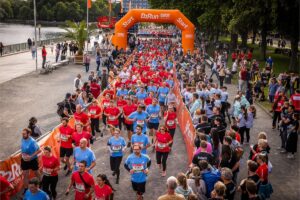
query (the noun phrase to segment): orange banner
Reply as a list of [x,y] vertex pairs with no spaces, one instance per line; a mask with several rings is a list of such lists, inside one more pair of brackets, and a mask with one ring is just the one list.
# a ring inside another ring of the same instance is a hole
[[[174,93],[176,96],[176,107],[178,122],[179,126],[185,142],[188,158],[188,162],[190,163],[192,162],[193,154],[195,150],[194,141],[196,132],[192,122],[192,119],[190,114],[187,108],[183,102],[182,96],[180,90],[180,85],[178,79],[177,80],[176,75],[175,73],[174,78]],[[176,67],[175,69],[174,67],[174,72],[176,73]],[[173,65],[176,66],[176,64]]]
[[92,6],[92,4],[91,0],[87,0],[87,6],[89,10]]

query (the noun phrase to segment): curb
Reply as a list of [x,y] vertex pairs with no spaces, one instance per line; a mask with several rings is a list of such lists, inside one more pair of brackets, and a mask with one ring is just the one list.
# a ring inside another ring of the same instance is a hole
[[255,104],[256,105],[262,109],[266,114],[272,118],[273,118],[272,114],[263,106],[259,103],[258,102],[254,102]]

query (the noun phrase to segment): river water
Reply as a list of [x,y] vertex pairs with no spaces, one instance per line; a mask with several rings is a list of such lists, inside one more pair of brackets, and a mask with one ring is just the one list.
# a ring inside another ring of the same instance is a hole
[[[17,24],[12,24],[0,23],[0,42],[1,42],[5,45],[15,44],[27,42],[28,37],[29,38],[34,38],[34,26],[29,25]],[[42,25],[40,30],[41,36],[41,40],[45,39],[49,39],[53,38],[58,37],[63,34],[66,31],[58,27],[43,27]],[[37,41],[39,38],[39,32],[37,27]]]

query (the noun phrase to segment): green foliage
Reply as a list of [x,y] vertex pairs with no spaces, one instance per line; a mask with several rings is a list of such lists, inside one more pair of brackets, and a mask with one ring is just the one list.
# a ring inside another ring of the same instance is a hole
[[33,14],[32,9],[29,9],[31,8],[27,6],[26,5],[22,6],[19,10],[19,14],[18,17],[19,19],[28,20],[33,19]]
[[68,39],[75,41],[75,42],[78,47],[78,54],[81,55],[83,54],[84,45],[86,40],[87,40],[88,36],[86,28],[86,23],[85,21],[81,21],[80,23],[73,22],[68,20],[67,22],[66,20],[66,27],[63,28],[67,31],[65,35]]
[[13,14],[12,5],[11,7],[11,2],[8,0],[0,0],[0,8],[2,9],[1,14],[2,12],[2,19],[9,19],[13,18],[14,15]]

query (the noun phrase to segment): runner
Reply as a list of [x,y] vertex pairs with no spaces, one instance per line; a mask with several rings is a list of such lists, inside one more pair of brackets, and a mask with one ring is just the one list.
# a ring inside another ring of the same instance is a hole
[[[102,101],[102,107],[103,111],[106,110],[104,109],[108,107],[110,103],[111,97],[109,93],[108,92],[105,96],[103,93],[104,98],[105,97]],[[105,126],[104,130],[105,128],[106,130],[106,125],[107,125],[106,121],[106,117],[104,113],[104,111],[102,114],[102,120]]]
[[75,190],[75,200],[83,200],[83,199],[87,200],[91,200],[92,198],[92,194],[94,190],[95,182],[93,176],[87,172],[87,162],[83,160],[79,162],[78,167],[78,171],[73,172],[71,179],[71,181],[67,189],[65,194],[68,195],[72,186]]
[[132,135],[131,140],[132,149],[134,145],[139,145],[141,147],[141,151],[143,154],[147,154],[147,148],[150,147],[149,139],[147,135],[146,134],[142,134],[142,127],[139,125],[137,125],[136,130],[135,128],[136,133]]
[[136,92],[136,96],[139,102],[142,102],[140,103],[144,102],[144,101],[147,97],[148,96],[146,91],[145,90],[144,85],[141,85],[139,88],[137,94]]
[[40,184],[39,179],[35,177],[36,178],[32,178],[29,182],[29,188],[26,192],[23,198],[23,200],[50,200],[49,196],[43,191],[40,189],[39,188]]
[[106,117],[106,124],[109,125],[116,127],[120,126],[119,125],[119,117],[121,114],[121,112],[119,108],[114,105],[114,101],[112,100],[110,100],[109,106],[104,109],[104,114]]
[[145,193],[145,189],[147,178],[147,176],[149,172],[149,168],[151,164],[151,162],[150,158],[146,155],[141,153],[141,146],[139,145],[133,145],[133,152],[135,153],[130,154],[124,164],[125,169],[129,171],[131,175],[131,179],[133,190],[136,191],[137,195],[137,200],[142,200],[143,198],[143,194]]
[[162,169],[161,176],[164,177],[166,176],[166,164],[169,152],[170,152],[170,146],[173,142],[173,140],[171,136],[167,131],[167,130],[166,126],[161,125],[159,129],[160,130],[156,132],[156,138],[155,143],[156,157],[157,163],[159,167],[160,170],[162,164]]
[[95,132],[97,132],[101,134],[101,137],[103,137],[103,132],[102,134],[99,128],[100,120],[100,116],[102,115],[100,106],[98,106],[97,101],[98,100],[94,99],[93,98],[92,105],[90,105],[88,109],[89,113],[88,116],[90,117],[91,123],[92,138],[93,142],[96,138],[95,136]]
[[108,177],[104,174],[100,174],[97,176],[95,188],[95,200],[113,200],[114,194],[113,192],[115,191],[114,189],[107,178]]
[[39,181],[40,179],[40,174],[38,170],[39,169],[38,156],[37,156],[41,151],[39,146],[37,142],[30,136],[31,132],[31,130],[27,128],[26,128],[22,130],[21,150],[22,157],[21,160],[21,169],[23,170],[24,178],[24,191],[24,195],[28,187],[29,175],[29,171],[32,170]]
[[143,105],[139,105],[137,109],[138,110],[134,112],[129,115],[126,120],[135,122],[133,124],[133,129],[135,132],[137,125],[140,125],[142,127],[142,131],[145,135],[146,134],[147,128],[146,123],[148,120],[149,115],[148,114],[147,112],[143,111]]
[[88,115],[86,113],[82,112],[82,107],[81,105],[77,105],[76,108],[76,112],[74,113],[74,117],[76,124],[80,122],[81,124],[82,122],[83,128],[86,132],[89,128],[90,122]]
[[[149,132],[149,136],[152,137],[153,137],[151,141],[152,141],[152,144],[154,144],[155,138],[155,133],[158,129],[159,125],[159,120],[160,106],[157,104],[158,102],[156,98],[154,98],[151,105],[149,105],[146,109],[146,111],[150,116],[148,123]],[[155,148],[153,145],[153,149]]]
[[87,143],[87,139],[83,138],[80,141],[79,147],[75,147],[74,150],[74,171],[77,171],[80,165],[81,161],[85,161],[85,170],[89,172],[90,173],[92,173],[92,167],[93,169],[96,165],[96,160],[94,152],[89,148],[87,147],[88,141]]
[[161,87],[158,88],[157,95],[159,102],[159,104],[161,108],[161,115],[163,116],[165,108],[166,96],[167,96],[169,92],[169,88],[165,86],[167,85],[165,84],[167,83],[163,82]]
[[127,103],[127,102],[128,101],[124,100],[124,96],[120,96],[118,97],[117,98],[117,106],[120,110],[121,111],[121,115],[119,117],[119,127],[122,131],[122,124],[124,123],[123,108]]
[[127,103],[123,108],[124,124],[125,124],[128,136],[128,142],[127,147],[130,147],[131,145],[131,137],[133,133],[133,121],[127,119],[129,115],[137,110],[137,105],[135,104],[133,104],[133,100],[129,98],[131,97],[126,97]]
[[58,137],[58,142],[60,142],[60,158],[61,162],[65,164],[64,168],[62,169],[66,170],[68,169],[66,176],[68,176],[72,171],[72,167],[70,162],[70,158],[73,154],[72,137],[72,135],[74,131],[68,124],[69,120],[68,118],[62,118],[61,121],[62,125],[57,129],[59,130]]
[[116,184],[119,184],[120,170],[120,165],[122,161],[123,155],[124,151],[125,153],[126,146],[126,142],[124,138],[120,136],[121,130],[116,128],[114,131],[114,136],[111,137],[108,141],[108,143],[107,143],[110,154],[110,163],[111,169],[113,172],[113,176],[117,175],[116,180]]
[[8,183],[7,179],[0,175],[0,199],[3,200],[9,200],[10,198],[9,193],[14,190],[14,186],[9,182]]
[[[56,199],[57,196],[56,187],[58,180],[58,171],[60,166],[59,161],[56,157],[52,155],[51,150],[52,152],[52,148],[50,146],[46,146],[43,150],[44,154],[42,157],[42,166],[43,166],[42,170],[43,174],[42,183],[42,189],[47,193],[51,200],[52,198],[55,199]],[[49,189],[50,187],[50,191]]]
[[154,92],[152,91],[150,91],[148,97],[144,99],[144,104],[147,106],[151,105],[154,97]]
[[88,143],[88,148],[90,145],[90,140],[92,143],[92,137],[90,133],[85,131],[83,131],[83,125],[80,123],[76,124],[75,125],[75,130],[72,135],[72,142],[74,143],[75,147],[78,147],[81,139],[83,138],[87,139]]
[[[170,106],[168,106],[168,110],[165,112],[164,119],[166,127],[167,127],[172,138],[173,139],[175,134],[177,121],[177,115],[174,109],[175,109],[174,107]],[[170,147],[172,147],[173,143],[171,143]]]

